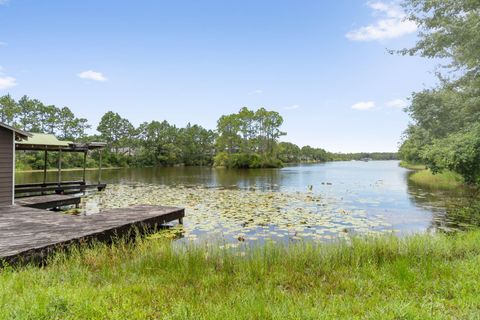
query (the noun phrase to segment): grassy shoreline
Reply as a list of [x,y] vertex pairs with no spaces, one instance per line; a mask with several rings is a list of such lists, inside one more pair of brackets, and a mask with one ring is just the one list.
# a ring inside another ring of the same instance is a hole
[[400,161],[399,166],[410,170],[425,170],[426,168],[427,167],[423,164],[414,164],[404,161]]
[[425,165],[421,164],[413,164],[403,161],[398,165],[404,168],[415,171],[409,175],[408,179],[418,185],[429,188],[434,189],[439,189],[450,190],[459,188],[464,186],[464,181],[462,177],[458,174],[454,172],[450,171],[445,171],[438,173],[434,174],[431,170],[427,169]]
[[32,267],[0,269],[0,319],[187,319],[329,319],[333,318],[416,319],[428,319],[475,318],[480,308],[480,245],[480,231],[471,231],[454,235],[420,235],[404,238],[388,237],[355,239],[350,243],[318,244],[305,244],[285,246],[271,245],[238,251],[225,249],[187,246],[180,248],[162,240],[141,240],[135,244],[97,245],[93,248],[80,249],[67,256],[58,253],[45,268]]
[[448,190],[460,188],[464,185],[464,181],[461,176],[453,172],[449,171],[445,171],[440,173],[434,174],[429,170],[421,170],[411,174],[409,177],[410,180],[416,184],[435,189],[444,189]]

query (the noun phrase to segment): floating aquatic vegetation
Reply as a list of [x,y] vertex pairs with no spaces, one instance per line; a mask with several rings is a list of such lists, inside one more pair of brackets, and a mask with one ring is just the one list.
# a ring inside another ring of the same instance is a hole
[[62,211],[64,212],[62,213],[73,215],[78,215],[82,213],[82,211],[80,209],[76,208],[70,208]]
[[178,239],[183,237],[183,226],[181,225],[177,225],[177,226],[170,228],[164,230],[153,234],[148,236],[147,239],[153,240],[156,239],[162,239],[173,240]]
[[181,233],[186,241],[211,241],[242,242],[263,242],[268,239],[279,241],[302,241],[306,240],[325,241],[340,238],[347,238],[355,234],[376,234],[384,232],[391,232],[391,227],[380,214],[369,214],[364,210],[347,207],[340,207],[339,203],[310,192],[275,192],[252,190],[236,190],[215,188],[197,187],[147,185],[112,185],[103,192],[92,195],[84,199],[82,207],[87,214],[101,210],[140,204],[175,206],[184,207],[186,211],[183,229],[171,231],[162,237],[175,238]]

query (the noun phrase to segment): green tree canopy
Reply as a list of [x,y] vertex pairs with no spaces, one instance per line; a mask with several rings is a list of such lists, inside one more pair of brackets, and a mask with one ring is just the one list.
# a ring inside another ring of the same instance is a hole
[[420,26],[419,40],[413,48],[402,50],[403,54],[416,54],[431,58],[441,58],[448,63],[443,66],[453,72],[447,76],[439,75],[439,83],[436,88],[423,90],[412,95],[410,106],[406,110],[412,118],[412,123],[406,131],[399,151],[402,158],[408,161],[425,163],[435,172],[447,169],[461,174],[468,183],[480,183],[480,173],[478,169],[480,150],[477,143],[479,139],[480,105],[480,2],[475,0],[406,0],[404,5],[409,14],[409,18]]

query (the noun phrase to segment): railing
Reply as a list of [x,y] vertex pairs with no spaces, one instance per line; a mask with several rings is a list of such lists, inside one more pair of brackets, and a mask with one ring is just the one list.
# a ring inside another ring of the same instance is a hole
[[27,184],[15,185],[15,198],[26,197],[35,195],[56,194],[68,194],[84,192],[86,190],[95,188],[100,191],[104,190],[106,188],[106,184],[99,183],[97,184],[87,184],[83,181],[67,181],[59,183],[57,182],[39,183],[33,183]]

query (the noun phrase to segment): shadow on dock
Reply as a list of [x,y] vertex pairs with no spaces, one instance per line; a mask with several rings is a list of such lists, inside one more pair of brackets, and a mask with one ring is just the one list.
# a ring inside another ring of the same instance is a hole
[[74,245],[82,245],[98,241],[105,242],[111,242],[117,239],[129,239],[140,234],[151,233],[162,228],[164,224],[177,220],[182,223],[185,215],[184,208],[143,205],[114,209],[88,216],[78,216],[16,205],[14,206],[0,207],[0,265],[21,265],[29,263],[43,264],[49,255],[58,250],[65,250]]

